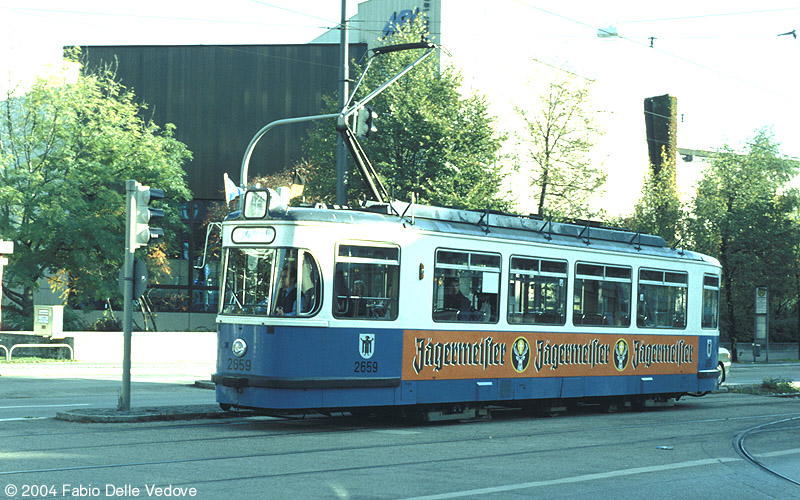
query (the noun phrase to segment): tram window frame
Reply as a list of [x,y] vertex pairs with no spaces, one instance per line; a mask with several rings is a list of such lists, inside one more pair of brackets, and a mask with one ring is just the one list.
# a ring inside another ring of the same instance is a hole
[[686,329],[688,314],[688,272],[664,270],[649,268],[640,268],[638,279],[637,310],[637,327],[642,328],[671,329]]
[[[338,319],[368,320],[379,321],[392,321],[397,319],[399,312],[400,256],[400,246],[392,244],[360,241],[345,241],[337,243],[335,249],[332,315]],[[341,255],[344,250],[348,255]]]
[[499,323],[500,292],[502,269],[502,256],[498,253],[459,249],[437,248],[434,255],[434,266],[432,319],[437,322],[480,323]]
[[566,325],[567,296],[569,284],[568,275],[569,266],[567,260],[560,260],[518,255],[514,255],[509,258],[509,280],[507,320],[510,324]]
[[[225,263],[223,280],[221,281],[219,314],[249,316],[307,318],[317,315],[322,306],[322,278],[319,264],[313,253],[306,249],[293,247],[252,247],[234,246],[225,248]],[[283,285],[283,273],[296,276],[293,288],[295,294],[292,309],[286,312],[280,307],[277,300]],[[232,282],[231,271],[233,258],[244,258],[243,269],[234,269],[237,273],[243,271],[241,281]],[[243,255],[237,256],[237,252]]]
[[717,329],[719,326],[719,316],[720,312],[719,308],[720,292],[720,275],[703,274],[703,290],[701,314],[701,328],[706,329]]
[[[572,321],[574,326],[583,327],[629,328],[631,323],[632,283],[632,267],[614,264],[605,264],[585,262],[576,262],[575,266]],[[612,301],[617,302],[618,306],[615,312],[610,312],[607,306]],[[618,297],[619,292],[626,292],[627,297]],[[593,303],[596,307],[588,308],[586,306]],[[590,302],[591,294],[595,296],[594,300]],[[627,284],[626,288],[619,287]]]

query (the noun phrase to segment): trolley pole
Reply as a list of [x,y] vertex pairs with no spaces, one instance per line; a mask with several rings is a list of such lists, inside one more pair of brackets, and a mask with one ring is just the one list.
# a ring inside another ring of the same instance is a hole
[[122,384],[118,407],[118,410],[126,411],[130,410],[131,372],[132,315],[132,310],[134,279],[134,251],[135,239],[133,233],[136,229],[135,225],[136,209],[136,180],[126,180],[126,225],[125,250],[123,270],[123,342],[123,363]]
[[[340,109],[344,109],[347,104],[349,95],[349,47],[348,26],[346,8],[347,0],[342,0],[341,4],[340,45],[340,83],[339,87],[340,103]],[[339,205],[345,205],[347,201],[347,194],[345,181],[347,170],[347,161],[348,151],[340,134],[337,139],[336,160],[336,203]]]

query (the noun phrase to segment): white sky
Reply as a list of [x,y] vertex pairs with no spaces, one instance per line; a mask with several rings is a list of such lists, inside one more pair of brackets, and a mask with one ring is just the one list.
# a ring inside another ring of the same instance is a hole
[[[668,1],[606,1],[463,0],[445,13],[444,43],[456,64],[473,68],[465,70],[473,86],[497,104],[501,120],[509,105],[533,101],[538,91],[532,81],[551,77],[556,66],[595,81],[593,89],[598,121],[607,131],[597,151],[609,174],[608,193],[597,201],[612,213],[632,213],[647,163],[643,113],[644,98],[668,93],[678,97],[679,147],[714,150],[726,144],[742,149],[758,127],[771,126],[785,154],[800,159],[800,40],[781,34],[800,29],[800,2],[783,0]],[[0,0],[0,81],[23,78],[46,63],[58,61],[63,45],[222,44],[261,44],[306,43],[339,23],[341,4],[339,0],[173,0],[124,2],[84,0]],[[700,165],[696,163],[679,165],[679,180],[688,191]],[[621,38],[598,39],[598,28],[616,27]],[[349,15],[355,15],[358,1],[348,0]],[[525,207],[524,188],[515,194]]]

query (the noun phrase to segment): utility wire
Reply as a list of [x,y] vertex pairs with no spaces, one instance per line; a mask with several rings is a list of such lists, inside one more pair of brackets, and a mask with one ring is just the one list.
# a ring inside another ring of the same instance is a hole
[[760,14],[780,12],[795,10],[800,10],[800,7],[788,7],[786,8],[772,9],[748,11],[721,13],[709,14],[690,16],[681,16],[668,18],[650,19],[624,21],[616,24],[632,24],[637,23],[660,22],[697,19],[716,17],[734,16],[741,15]]
[[324,18],[314,15],[294,10],[262,1],[260,0],[248,0],[251,2],[256,4],[265,6],[288,12],[295,14],[324,21],[329,24],[332,24],[337,26],[340,24],[339,21],[334,21],[330,19]]
[[[706,65],[666,51],[650,46],[649,43],[643,43],[623,36],[617,35],[616,37],[652,51],[653,50],[670,57],[719,75],[768,92],[788,99],[793,99],[793,96],[788,96],[775,90],[721,71]],[[599,28],[586,23],[531,4],[521,0],[516,0],[521,4],[544,13],[591,29],[599,32]]]
[[61,14],[74,15],[99,16],[129,18],[136,18],[150,20],[183,21],[192,22],[262,26],[308,27],[309,28],[321,28],[320,26],[312,25],[288,24],[268,23],[249,21],[243,21],[216,19],[179,17],[169,16],[101,12],[49,9],[29,8],[23,7],[21,8],[13,8],[12,10],[23,13],[43,14]]

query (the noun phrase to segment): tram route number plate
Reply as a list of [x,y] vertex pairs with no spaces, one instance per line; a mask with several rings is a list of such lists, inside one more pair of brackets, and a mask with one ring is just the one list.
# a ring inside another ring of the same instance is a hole
[[250,371],[252,365],[251,360],[247,359],[233,358],[227,358],[227,369],[235,371]]

